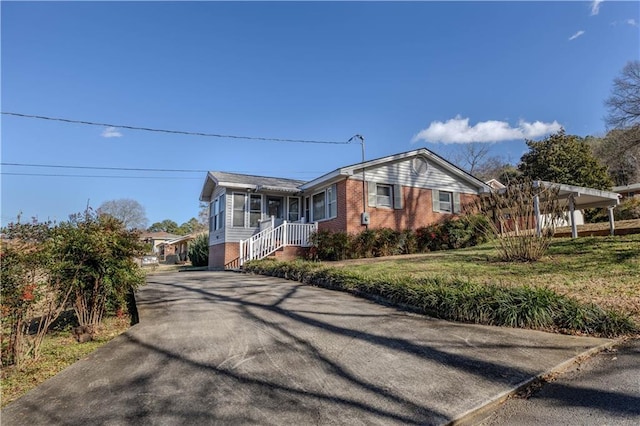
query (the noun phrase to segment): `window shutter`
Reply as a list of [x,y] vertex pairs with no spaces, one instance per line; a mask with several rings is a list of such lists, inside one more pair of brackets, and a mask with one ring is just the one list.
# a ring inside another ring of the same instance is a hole
[[398,184],[394,185],[393,186],[393,192],[394,200],[393,205],[395,209],[403,209],[403,201],[402,186]]
[[434,212],[436,212],[440,211],[439,206],[439,191],[434,189],[432,189],[432,207]]
[[376,207],[377,203],[377,196],[376,183],[374,182],[367,182],[368,192],[368,205],[371,207]]
[[460,193],[456,192],[454,192],[453,195],[453,213],[459,213],[461,212],[461,208]]

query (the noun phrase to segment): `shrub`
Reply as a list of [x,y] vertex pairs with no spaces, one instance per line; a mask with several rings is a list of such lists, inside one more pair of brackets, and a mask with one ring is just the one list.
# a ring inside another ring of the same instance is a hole
[[208,234],[200,234],[193,240],[189,243],[188,252],[189,258],[193,266],[197,267],[208,266],[209,244]]
[[394,255],[400,253],[399,245],[400,239],[400,233],[389,228],[381,228],[373,231],[375,233],[374,254],[376,257],[380,257]]
[[619,206],[614,209],[614,214],[615,220],[625,220],[640,219],[640,197],[636,196],[623,200]]
[[352,249],[353,257],[358,258],[367,258],[374,257],[375,252],[376,248],[376,240],[377,236],[375,230],[367,229],[354,236],[352,242]]
[[351,243],[351,237],[345,232],[336,232],[336,233],[326,230],[321,230],[313,233],[310,237],[310,241],[313,246],[313,257],[317,257],[318,260],[343,260],[349,258]]
[[[508,186],[504,190],[494,191],[487,195],[480,198],[476,204],[471,209],[491,219],[482,224],[485,228],[486,237],[497,236],[498,246],[502,260],[509,261],[534,261],[540,259],[549,247],[559,219],[564,216],[563,208],[558,197],[559,189],[556,185],[547,186],[528,180],[523,180],[517,184]],[[536,231],[535,200],[538,200],[538,208],[543,217],[538,225],[541,231],[539,236]]]

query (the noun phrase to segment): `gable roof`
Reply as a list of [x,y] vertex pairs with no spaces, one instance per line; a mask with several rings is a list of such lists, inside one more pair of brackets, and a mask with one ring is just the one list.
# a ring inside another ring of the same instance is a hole
[[295,193],[300,191],[299,188],[305,181],[283,178],[259,176],[215,171],[210,171],[207,175],[201,194],[200,200],[209,202],[212,192],[216,186],[220,186],[253,190],[269,190]]
[[425,148],[419,149],[383,157],[342,167],[310,181],[306,182],[299,180],[213,171],[208,173],[200,196],[200,201],[210,202],[212,193],[216,186],[220,186],[253,190],[269,190],[296,193],[331,183],[356,174],[364,169],[371,168],[388,163],[419,157],[425,158],[474,187],[479,189],[481,193],[490,192],[491,188],[485,183],[454,165],[448,161]]
[[439,156],[425,148],[418,149],[362,162],[339,168],[304,184],[299,189],[306,190],[318,186],[323,185],[343,177],[355,175],[363,170],[384,164],[418,157],[422,157],[428,159],[442,168],[473,186],[481,190],[480,192],[490,192],[490,187],[485,183]]

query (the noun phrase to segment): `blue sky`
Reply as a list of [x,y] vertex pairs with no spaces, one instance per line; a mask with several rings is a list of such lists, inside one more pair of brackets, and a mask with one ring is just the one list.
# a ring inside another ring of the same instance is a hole
[[[569,133],[583,136],[604,134],[604,101],[624,64],[640,57],[639,2],[248,2],[1,2],[2,111],[142,127],[232,135],[346,142],[354,133],[365,136],[367,160],[423,147],[448,157],[468,141],[490,142],[492,153],[516,163],[526,149],[524,138],[538,139],[561,126]],[[2,162],[73,166],[203,170],[218,170],[307,180],[362,159],[359,144],[307,144],[200,137],[74,124],[2,115]],[[198,214],[198,199],[205,174],[31,167],[2,165],[2,225],[14,220],[21,211],[23,218],[66,220],[69,214],[118,198],[134,198],[144,206],[150,223],[169,218],[181,223]],[[23,174],[76,175],[80,176],[28,176]]]

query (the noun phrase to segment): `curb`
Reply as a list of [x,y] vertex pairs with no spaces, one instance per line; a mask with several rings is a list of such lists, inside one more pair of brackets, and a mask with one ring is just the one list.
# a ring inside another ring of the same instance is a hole
[[625,338],[619,338],[589,349],[561,363],[547,371],[536,376],[530,378],[516,385],[510,390],[508,390],[498,395],[487,402],[471,409],[445,424],[448,426],[468,426],[475,425],[488,418],[493,411],[504,402],[516,395],[520,392],[538,383],[543,383],[557,375],[565,373],[569,371],[576,366],[595,355],[618,345],[624,342]]

